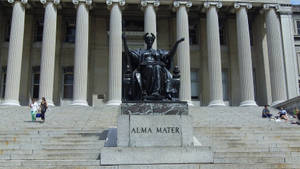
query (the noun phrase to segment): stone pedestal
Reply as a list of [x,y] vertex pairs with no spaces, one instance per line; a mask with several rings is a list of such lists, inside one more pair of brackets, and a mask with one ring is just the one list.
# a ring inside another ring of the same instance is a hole
[[116,139],[115,137],[110,135],[106,141],[116,143],[115,147],[104,147],[101,151],[101,165],[126,165],[130,164],[134,165],[141,164],[175,164],[182,163],[186,164],[193,163],[209,163],[213,162],[213,154],[210,147],[199,146],[195,146],[193,134],[192,120],[188,113],[188,107],[187,102],[171,102],[155,103],[147,102],[135,103],[134,102],[121,104],[121,113],[118,118],[117,135],[117,142],[114,140],[110,140],[110,138]]
[[117,143],[118,147],[142,147],[165,146],[192,146],[193,144],[192,126],[190,122],[191,118],[187,115],[157,115],[152,114],[148,115],[123,115],[119,116],[118,123],[118,135]]

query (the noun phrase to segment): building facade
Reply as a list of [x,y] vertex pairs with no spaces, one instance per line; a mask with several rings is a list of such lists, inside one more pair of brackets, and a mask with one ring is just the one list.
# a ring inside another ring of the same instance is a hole
[[50,104],[57,105],[90,105],[107,104],[116,105],[120,104],[122,96],[122,44],[121,33],[125,32],[130,48],[144,48],[143,39],[144,32],[151,32],[158,36],[152,48],[170,49],[176,40],[184,37],[185,41],[179,45],[174,63],[179,66],[181,73],[181,80],[180,99],[187,101],[191,104],[205,106],[251,106],[269,104],[274,104],[299,95],[297,60],[295,50],[293,29],[295,25],[293,21],[292,8],[289,0],[258,0],[254,1],[246,0],[241,1],[229,0],[210,1],[202,0],[183,1],[163,0],[95,0],[43,0],[39,1],[15,0],[4,1],[0,0],[0,55],[1,79],[0,86],[3,105],[28,105],[30,98],[38,98],[45,97]]
[[297,66],[298,79],[299,88],[300,90],[300,5],[295,5],[294,7],[293,5],[293,10],[294,32],[294,37],[296,53],[297,63],[298,68]]

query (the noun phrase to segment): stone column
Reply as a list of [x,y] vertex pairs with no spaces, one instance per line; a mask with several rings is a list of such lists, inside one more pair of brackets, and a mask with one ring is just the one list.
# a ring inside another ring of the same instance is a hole
[[208,70],[209,74],[210,92],[210,99],[209,106],[225,106],[223,99],[222,79],[221,60],[221,50],[220,46],[219,29],[219,25],[217,9],[215,8],[220,8],[222,7],[222,3],[216,2],[205,2],[203,7],[207,8],[206,14],[207,16],[207,37],[208,59]]
[[74,76],[73,101],[72,105],[75,105],[88,106],[87,100],[87,96],[88,74],[88,50],[89,38],[88,40],[89,34],[89,7],[93,1],[89,0],[73,0],[73,3],[76,5],[77,9],[76,27],[75,42],[75,53],[74,72]]
[[272,101],[271,88],[270,76],[269,61],[268,55],[267,38],[265,24],[265,17],[263,12],[260,12],[255,18],[253,23],[252,24],[253,32],[255,32],[255,36],[253,36],[253,52],[252,54],[256,56],[255,62],[256,68],[256,85],[257,87],[255,93],[256,91],[256,97],[257,95],[256,101],[258,105],[270,105]]
[[207,46],[207,41],[206,43],[207,38],[206,35],[207,37],[206,31],[207,33],[206,26],[206,18],[202,17],[204,18],[200,18],[199,27],[198,26],[200,34],[199,32],[200,48],[200,53],[201,59],[200,63],[201,67],[200,69],[201,77],[200,79],[201,85],[200,84],[201,90],[201,105],[203,106],[207,106],[209,102],[209,89],[210,87],[208,79],[207,81],[208,69],[208,65]]
[[[157,33],[156,28],[156,13],[154,7],[158,7],[160,3],[159,0],[141,0],[141,4],[144,10],[144,32],[147,33],[152,33],[156,36]],[[152,49],[157,49],[157,36],[156,39],[153,43]],[[146,44],[145,45],[146,47]]]
[[292,12],[292,7],[288,6],[281,6],[280,9],[281,29],[282,33],[283,51],[284,58],[285,70],[287,93],[287,98],[290,99],[295,97],[299,95],[298,77],[297,68],[296,49],[295,51],[294,33],[293,35],[294,30],[293,28],[294,26]]
[[250,36],[248,19],[247,10],[252,8],[252,4],[246,3],[235,3],[233,7],[237,9],[236,14],[237,37],[237,43],[239,67],[240,87],[241,87],[240,94],[240,106],[257,106],[254,100],[254,94],[253,75],[252,62],[251,51]]
[[232,17],[228,17],[226,20],[226,40],[228,47],[229,60],[230,68],[230,94],[230,105],[233,106],[239,106],[240,104],[240,83],[239,66],[238,62],[237,37],[237,29],[236,18]]
[[181,76],[180,79],[180,90],[179,94],[180,100],[185,101],[187,101],[189,105],[192,105],[191,100],[191,89],[190,68],[190,55],[189,34],[189,27],[187,9],[185,8],[193,6],[191,5],[193,4],[189,1],[174,1],[174,6],[177,10],[176,15],[177,21],[176,19],[177,40],[184,38],[185,40],[181,43],[179,45],[177,51],[177,58],[179,66]]
[[264,4],[264,9],[266,10],[265,15],[266,24],[267,30],[267,37],[268,49],[270,68],[271,85],[272,97],[272,105],[274,105],[283,101],[287,99],[286,92],[285,78],[284,71],[283,57],[282,42],[281,35],[280,22],[276,12],[279,8],[279,5],[268,4]]
[[27,0],[10,0],[7,2],[13,3],[12,19],[11,24],[11,28],[9,46],[8,52],[7,75],[6,79],[5,98],[3,105],[15,105],[19,106],[19,93],[20,89],[21,69],[22,59],[23,45],[24,33],[25,13],[25,9],[24,4],[26,4]]
[[122,31],[122,16],[121,12],[120,7],[125,5],[125,1],[123,0],[107,0],[106,3],[108,6],[110,10],[110,22],[109,43],[109,100],[107,104],[110,105],[120,105],[121,101],[122,91],[122,41],[121,37]]
[[41,3],[45,5],[45,14],[44,18],[43,35],[42,47],[41,66],[40,83],[39,94],[39,98],[45,97],[47,101],[48,105],[50,105],[54,106],[53,101],[54,78],[55,64],[55,60],[56,38],[56,34],[57,14],[57,10],[55,5],[59,5],[59,0],[41,0]]

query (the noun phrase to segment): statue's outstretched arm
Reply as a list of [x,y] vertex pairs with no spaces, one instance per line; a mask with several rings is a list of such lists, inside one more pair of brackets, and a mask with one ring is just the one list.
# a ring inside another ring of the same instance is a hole
[[124,32],[122,34],[122,38],[125,52],[126,55],[130,54],[129,53],[129,49],[127,43],[126,36]]
[[168,57],[173,57],[175,54],[179,43],[183,42],[184,40],[184,38],[179,39],[181,40],[176,41],[176,42],[173,47],[170,51],[168,55],[170,56]]

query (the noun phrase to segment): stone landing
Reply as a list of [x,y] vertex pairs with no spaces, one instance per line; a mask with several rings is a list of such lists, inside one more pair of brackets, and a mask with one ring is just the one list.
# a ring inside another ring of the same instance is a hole
[[213,161],[213,154],[209,147],[200,146],[196,147],[190,146],[192,147],[104,147],[101,152],[101,165],[141,165],[154,164],[152,165],[161,164],[179,164],[212,163]]

